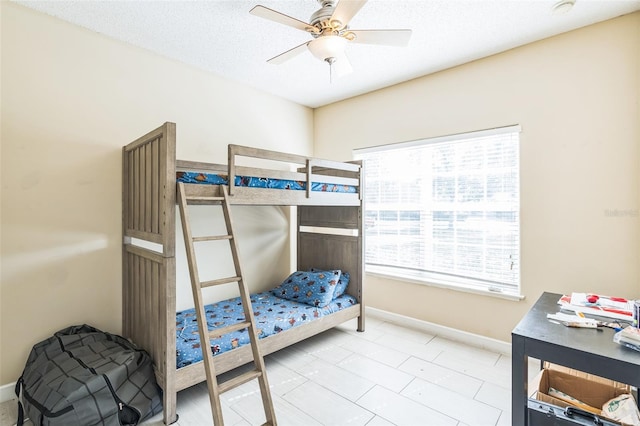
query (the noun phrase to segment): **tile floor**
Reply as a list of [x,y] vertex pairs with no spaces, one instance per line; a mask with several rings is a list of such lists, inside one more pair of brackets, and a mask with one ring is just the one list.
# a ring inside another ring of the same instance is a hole
[[[509,356],[472,347],[368,316],[366,333],[356,333],[354,320],[343,325],[266,357],[267,370],[277,419],[280,425],[443,425],[474,426],[511,424],[510,401],[511,360]],[[225,425],[260,425],[265,421],[257,380],[222,394]],[[212,424],[207,388],[204,383],[178,393],[178,426],[198,426]],[[0,426],[15,425],[15,400],[0,404]],[[144,426],[159,426],[163,424],[160,414],[145,422]],[[532,361],[530,369],[535,370],[538,366]]]

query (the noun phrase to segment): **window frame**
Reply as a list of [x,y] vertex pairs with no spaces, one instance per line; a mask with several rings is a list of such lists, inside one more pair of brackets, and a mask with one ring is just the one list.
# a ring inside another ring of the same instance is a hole
[[[357,149],[352,150],[354,158],[361,159],[369,153],[380,153],[386,151],[407,149],[437,144],[463,142],[472,139],[489,137],[494,135],[517,134],[515,158],[517,162],[515,168],[517,172],[517,199],[515,203],[517,207],[517,229],[515,234],[517,250],[517,284],[513,285],[504,283],[495,284],[491,281],[477,278],[432,271],[415,269],[408,267],[384,265],[377,265],[365,262],[365,273],[373,275],[398,280],[478,294],[489,295],[512,300],[519,300],[523,299],[521,292],[522,287],[521,272],[521,202],[520,185],[521,171],[520,156],[521,134],[522,130],[520,125],[512,125],[502,127],[409,141]],[[366,206],[367,202],[367,195],[365,191],[365,208],[363,212],[363,221],[367,220]],[[430,214],[438,210],[430,209],[422,209]],[[365,226],[364,238],[366,246],[367,235]],[[434,193],[431,197],[432,203],[435,198]]]

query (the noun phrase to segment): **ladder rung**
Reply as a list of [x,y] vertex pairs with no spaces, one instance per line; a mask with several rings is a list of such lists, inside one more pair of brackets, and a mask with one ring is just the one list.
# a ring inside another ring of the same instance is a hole
[[214,338],[240,330],[248,328],[252,324],[249,322],[238,322],[240,323],[233,324],[225,327],[217,328],[213,330],[209,331],[209,337]]
[[241,279],[241,277],[237,276],[236,277],[232,277],[224,278],[213,280],[201,282],[200,284],[202,288],[213,286],[230,283],[233,282],[239,282]]
[[220,393],[222,393],[240,386],[243,384],[248,382],[261,376],[263,374],[258,370],[251,370],[220,384],[219,389]]
[[207,236],[193,237],[193,241],[196,242],[210,241],[221,240],[229,240],[233,238],[233,236],[231,235],[218,235],[216,236]]
[[220,202],[224,201],[224,197],[208,196],[203,196],[187,195],[185,197],[187,201],[199,201],[216,202]]

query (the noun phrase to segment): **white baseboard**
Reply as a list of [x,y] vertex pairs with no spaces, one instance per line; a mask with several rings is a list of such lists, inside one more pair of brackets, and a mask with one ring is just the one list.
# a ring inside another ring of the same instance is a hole
[[507,342],[467,332],[433,323],[366,306],[366,311],[367,315],[408,327],[417,329],[455,341],[461,342],[472,346],[511,356],[511,344]]
[[0,403],[8,401],[12,399],[16,398],[15,391],[16,382],[15,382],[0,386]]

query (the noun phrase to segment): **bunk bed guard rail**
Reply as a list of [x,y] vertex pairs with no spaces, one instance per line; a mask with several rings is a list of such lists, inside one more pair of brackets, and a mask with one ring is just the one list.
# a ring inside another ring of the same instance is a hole
[[[357,187],[360,194],[360,173],[361,165],[357,163],[341,162],[314,158],[298,155],[278,152],[256,148],[229,144],[228,149],[229,194],[233,196],[235,189],[235,176],[251,176],[269,178],[276,178],[304,182],[306,187],[306,196],[311,197],[312,182],[321,182],[330,184]],[[295,172],[291,171],[239,166],[237,160],[242,157],[257,158],[291,164],[298,164],[304,166]]]

